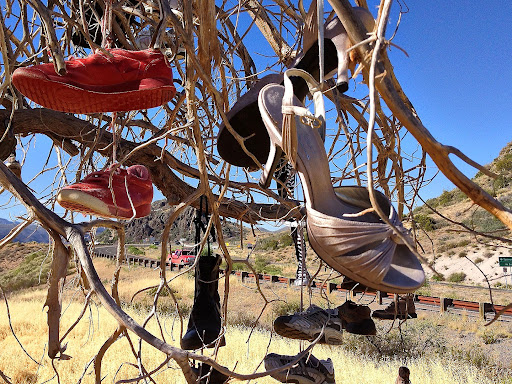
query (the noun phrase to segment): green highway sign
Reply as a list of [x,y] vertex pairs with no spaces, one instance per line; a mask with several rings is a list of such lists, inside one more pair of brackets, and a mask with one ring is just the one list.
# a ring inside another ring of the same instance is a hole
[[502,267],[512,267],[512,257],[499,257],[499,266]]

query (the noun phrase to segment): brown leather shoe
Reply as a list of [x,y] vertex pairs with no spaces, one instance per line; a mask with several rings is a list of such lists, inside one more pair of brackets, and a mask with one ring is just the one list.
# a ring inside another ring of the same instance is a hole
[[[398,301],[394,301],[384,309],[374,311],[372,315],[373,318],[391,320],[395,319],[403,320],[411,318],[418,318],[415,309],[414,300],[412,295],[408,295],[404,297],[399,297]],[[396,302],[398,302],[398,307],[396,307]]]
[[343,327],[347,332],[362,335],[376,335],[376,330],[375,324],[370,315],[371,311],[369,307],[365,305],[359,305],[351,301],[346,301],[345,303],[338,307],[338,314],[342,321]]

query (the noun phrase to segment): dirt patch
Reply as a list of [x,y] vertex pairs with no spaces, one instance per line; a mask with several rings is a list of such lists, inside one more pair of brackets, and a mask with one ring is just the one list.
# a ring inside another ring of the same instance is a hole
[[0,273],[2,273],[13,269],[20,265],[23,260],[26,256],[30,254],[38,251],[42,251],[46,252],[48,249],[48,244],[32,242],[27,243],[11,243],[2,248],[0,255]]

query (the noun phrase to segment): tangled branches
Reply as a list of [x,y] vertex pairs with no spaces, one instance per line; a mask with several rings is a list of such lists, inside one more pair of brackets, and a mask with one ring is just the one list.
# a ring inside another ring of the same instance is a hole
[[[219,155],[215,144],[221,123],[234,132],[226,116],[233,104],[265,74],[282,72],[299,53],[306,22],[301,2],[296,6],[290,1],[185,1],[178,7],[171,1],[126,0],[112,3],[110,29],[101,28],[99,23],[111,2],[71,0],[43,3],[39,0],[8,0],[0,12],[0,44],[3,61],[0,90],[0,121],[17,136],[23,156],[21,164],[28,163],[37,146],[40,167],[32,179],[21,181],[0,163],[0,180],[5,189],[26,206],[30,220],[33,216],[51,235],[53,242],[53,263],[48,293],[49,357],[63,357],[63,338],[59,335],[60,295],[67,264],[73,256],[78,260],[86,298],[93,291],[119,323],[119,327],[106,342],[94,360],[97,382],[101,381],[101,358],[120,334],[128,335],[127,330],[164,353],[179,365],[190,384],[197,378],[190,368],[189,359],[206,362],[221,372],[239,379],[255,378],[269,373],[242,374],[231,371],[205,356],[184,351],[151,334],[121,310],[115,277],[112,296],[106,291],[95,270],[84,241],[84,233],[96,226],[113,227],[119,232],[118,263],[124,261],[123,223],[105,221],[77,224],[72,213],[60,211],[54,202],[57,189],[97,170],[107,168],[114,162],[121,166],[141,164],[149,168],[154,184],[174,209],[162,236],[160,280],[153,309],[155,315],[159,293],[169,284],[165,268],[170,227],[185,206],[198,208],[200,196],[207,195],[212,216],[208,226],[217,229],[221,250],[227,262],[227,277],[232,267],[232,259],[222,237],[221,216],[250,223],[302,218],[304,200],[281,197],[275,190],[262,188],[257,182],[262,165],[255,171],[229,166]],[[361,64],[354,74],[362,73],[365,86],[359,86],[352,97],[340,94],[329,80],[323,94],[329,99],[326,145],[334,185],[355,184],[378,188],[395,202],[400,218],[409,213],[416,202],[418,192],[426,181],[426,155],[430,156],[442,172],[473,201],[490,212],[512,230],[512,213],[457,169],[448,157],[452,154],[489,175],[495,176],[456,149],[437,142],[423,125],[400,86],[386,53],[385,27],[388,22],[391,0],[381,0],[375,29],[368,34],[347,0],[329,0],[330,5],[346,30]],[[16,68],[53,61],[56,71],[65,74],[65,60],[105,47],[105,41],[129,51],[155,46],[165,52],[173,67],[178,93],[172,101],[158,108],[114,114],[73,115],[38,107],[11,85],[11,75]],[[229,277],[225,284],[224,315],[229,295]],[[411,148],[411,141],[421,147],[414,153],[403,148]],[[141,377],[151,377],[152,373],[141,369]],[[241,146],[246,138],[233,134]],[[366,7],[366,1],[358,0],[357,5]],[[35,197],[29,187],[40,190]]]

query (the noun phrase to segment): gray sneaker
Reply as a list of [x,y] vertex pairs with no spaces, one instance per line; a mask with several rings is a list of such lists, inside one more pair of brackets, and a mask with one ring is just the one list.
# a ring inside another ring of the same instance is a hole
[[[270,375],[270,376],[279,381],[285,383],[310,384],[335,384],[334,369],[333,364],[330,358],[326,360],[320,360],[311,355],[306,355],[290,368]],[[297,356],[289,356],[272,353],[265,357],[264,361],[265,369],[270,370],[281,367],[295,360]]]
[[308,340],[315,340],[325,326],[323,338],[319,343],[334,345],[338,345],[342,344],[342,339],[343,327],[342,320],[338,314],[338,309],[329,309],[325,310],[313,304],[304,312],[297,313],[292,315],[282,316],[278,317],[274,322],[274,329],[276,333],[284,337],[295,339]]

